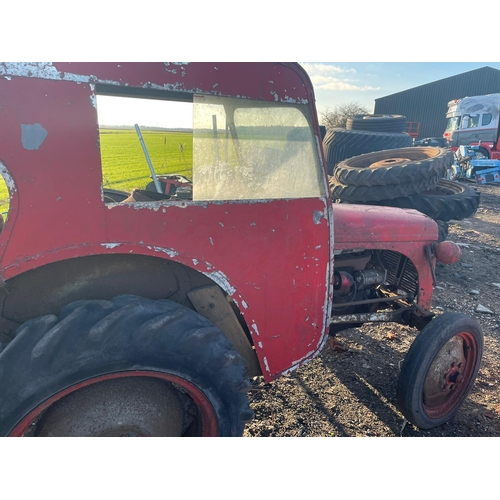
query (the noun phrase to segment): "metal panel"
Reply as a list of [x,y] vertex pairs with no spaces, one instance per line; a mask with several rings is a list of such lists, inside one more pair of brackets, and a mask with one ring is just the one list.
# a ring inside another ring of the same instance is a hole
[[482,68],[450,77],[381,98],[375,100],[374,114],[401,114],[407,117],[408,122],[420,122],[419,138],[438,136],[442,136],[445,128],[446,120],[447,105],[450,100],[467,96],[480,95],[500,92],[500,70],[486,66]]

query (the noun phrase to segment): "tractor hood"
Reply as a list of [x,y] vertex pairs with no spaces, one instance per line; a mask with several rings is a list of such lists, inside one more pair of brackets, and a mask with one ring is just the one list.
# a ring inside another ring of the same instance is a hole
[[438,226],[434,220],[413,209],[404,209],[366,205],[335,204],[333,208],[334,214],[334,250],[381,247],[377,243],[385,243],[395,249],[394,243],[421,242],[429,243],[438,240]]

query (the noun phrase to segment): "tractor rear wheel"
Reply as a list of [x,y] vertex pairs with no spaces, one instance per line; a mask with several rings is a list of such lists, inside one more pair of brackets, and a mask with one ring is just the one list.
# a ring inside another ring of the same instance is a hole
[[444,176],[447,170],[453,163],[453,152],[442,148],[426,147],[408,147],[374,152],[353,157],[340,162],[335,169],[335,179],[339,182],[347,185],[360,186],[381,186],[410,183],[423,183],[429,188],[433,187],[439,178]]
[[438,177],[434,176],[427,179],[421,179],[420,182],[377,186],[363,186],[347,185],[336,181],[334,177],[330,178],[330,188],[333,199],[351,203],[385,205],[389,201],[396,199],[406,199],[405,197],[416,195],[428,189],[429,183],[435,186],[438,182]]
[[447,422],[454,416],[472,388],[480,366],[484,341],[480,325],[475,319],[461,313],[446,313],[433,320],[422,329],[411,346],[403,362],[397,386],[397,401],[400,410],[407,420],[422,429],[429,429]]
[[405,197],[394,197],[379,201],[376,205],[392,206],[401,208],[414,209],[434,219],[447,222],[451,220],[461,220],[474,215],[478,208],[480,200],[480,193],[473,188],[456,181],[451,181],[443,179],[439,179],[437,183],[432,189],[409,196]]
[[153,300],[124,294],[111,300],[79,301],[67,305],[58,317],[50,315],[28,321],[17,330],[15,337],[0,354],[0,436],[241,436],[246,422],[253,417],[246,393],[251,386],[246,374],[244,361],[221,331],[206,319],[195,312],[169,300]]

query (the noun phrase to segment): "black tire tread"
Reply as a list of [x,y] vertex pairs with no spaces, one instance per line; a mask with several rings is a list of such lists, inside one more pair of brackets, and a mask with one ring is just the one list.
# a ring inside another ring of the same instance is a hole
[[415,182],[403,184],[376,186],[356,186],[339,183],[331,179],[330,184],[330,189],[334,200],[339,200],[352,203],[373,204],[385,205],[382,201],[386,202],[395,198],[399,199],[405,197],[417,194],[428,189],[437,184],[439,177],[435,176]]
[[367,115],[355,115],[347,119],[346,126],[346,130],[361,130],[385,132],[404,132],[405,130],[407,120],[405,116],[401,115],[385,115],[369,114]]
[[[436,177],[440,178],[444,176],[447,169],[453,164],[454,158],[452,151],[441,148],[436,148],[440,150],[436,156],[416,161],[410,161],[403,165],[392,166],[385,168],[362,168],[352,166],[354,158],[349,158],[337,164],[334,175],[336,180],[340,183],[348,185],[361,186],[380,186],[401,184],[408,183],[418,183],[427,185],[426,189],[433,187],[437,181]],[[405,147],[390,150],[378,152],[378,155],[386,153],[387,158],[404,157],[407,151]],[[358,162],[363,157],[368,159],[370,154],[355,157]],[[411,150],[417,151],[417,148],[411,148]]]
[[397,197],[377,202],[378,205],[392,206],[400,208],[408,208],[417,210],[435,220],[440,220],[446,222],[453,220],[461,220],[473,216],[476,212],[480,203],[480,192],[469,186],[463,184],[457,181],[450,181],[440,178],[434,189],[441,191],[441,195],[431,192],[422,192],[418,194],[405,197]]
[[412,142],[412,138],[406,133],[395,133],[375,132],[356,130],[348,130],[340,128],[334,128],[327,131],[323,141],[323,147],[325,158],[327,165],[328,174],[333,175],[336,165],[344,159],[375,151],[386,150],[411,146]]
[[[58,317],[51,315],[33,319],[20,326],[14,339],[0,355],[0,436],[8,435],[18,422],[41,402],[63,389],[88,378],[120,371],[146,369],[179,374],[189,380],[203,383],[206,389],[216,396],[218,403],[211,400],[219,418],[220,436],[242,436],[245,422],[253,417],[246,394],[234,388],[248,388],[245,360],[233,348],[226,336],[208,320],[195,312],[169,300],[153,300],[131,295],[123,295],[110,300],[78,301],[66,306]],[[234,361],[227,364],[228,356]]]

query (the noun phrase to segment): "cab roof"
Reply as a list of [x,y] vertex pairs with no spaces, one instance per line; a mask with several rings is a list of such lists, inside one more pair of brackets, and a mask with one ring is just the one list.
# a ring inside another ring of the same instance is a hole
[[313,87],[307,74],[298,63],[247,62],[243,63],[233,62],[214,63],[202,62],[127,62],[121,63],[99,62],[64,62],[30,63],[0,63],[0,76],[9,77],[23,77],[70,81],[95,84],[99,92],[113,95],[134,95],[140,89],[141,93],[148,91],[157,98],[165,97],[170,99],[191,100],[193,94],[200,94],[243,98],[267,101],[309,104],[314,102]]

